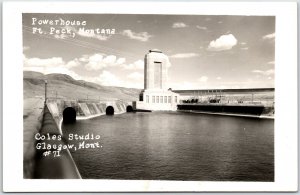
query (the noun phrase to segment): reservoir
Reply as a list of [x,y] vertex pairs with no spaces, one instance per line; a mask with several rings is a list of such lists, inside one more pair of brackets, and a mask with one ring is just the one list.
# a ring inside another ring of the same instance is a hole
[[[119,179],[142,180],[165,180],[206,181],[274,181],[274,120],[254,118],[174,112],[153,112],[141,113],[128,113],[111,116],[102,116],[92,119],[78,121],[74,124],[62,125],[64,135],[67,139],[69,133],[81,135],[92,133],[101,137],[98,141],[102,148],[89,148],[70,151],[83,179]],[[78,143],[83,141],[69,139],[69,143]],[[96,140],[86,140],[87,143],[92,143]]]

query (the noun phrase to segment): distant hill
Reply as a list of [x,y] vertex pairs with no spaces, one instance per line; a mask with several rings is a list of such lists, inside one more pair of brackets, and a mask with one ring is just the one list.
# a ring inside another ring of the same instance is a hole
[[45,80],[47,80],[47,89],[48,97],[53,97],[75,99],[103,100],[112,99],[119,99],[133,101],[138,100],[139,94],[141,91],[141,89],[127,88],[120,87],[104,86],[93,83],[80,80],[74,80],[71,76],[64,74],[49,74],[45,75],[41,73],[37,72],[29,71],[23,71],[23,90],[24,98],[35,97],[44,97],[44,92]]

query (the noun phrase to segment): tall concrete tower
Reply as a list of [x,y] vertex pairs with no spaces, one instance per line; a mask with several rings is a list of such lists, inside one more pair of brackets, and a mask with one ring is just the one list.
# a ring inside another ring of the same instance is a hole
[[179,94],[173,92],[167,88],[167,69],[170,63],[168,57],[159,50],[155,49],[151,49],[145,56],[144,73],[144,89],[140,95],[140,101],[134,102],[134,108],[138,110],[164,110],[168,111],[177,109],[177,105],[179,102],[179,98],[180,98]]
[[152,49],[145,55],[144,64],[144,89],[147,90],[159,90],[157,89],[166,90],[167,88],[167,70],[169,61],[167,56],[166,55],[162,53],[162,51],[156,49]]

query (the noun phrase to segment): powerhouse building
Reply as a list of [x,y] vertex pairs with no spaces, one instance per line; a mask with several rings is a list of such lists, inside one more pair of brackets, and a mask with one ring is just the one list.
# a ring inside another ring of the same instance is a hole
[[147,110],[176,110],[179,102],[179,94],[175,93],[168,89],[167,82],[168,79],[167,74],[167,70],[170,63],[168,57],[159,50],[155,49],[151,49],[145,56],[144,63],[144,90],[141,92],[139,100],[141,101],[136,102],[136,109]]

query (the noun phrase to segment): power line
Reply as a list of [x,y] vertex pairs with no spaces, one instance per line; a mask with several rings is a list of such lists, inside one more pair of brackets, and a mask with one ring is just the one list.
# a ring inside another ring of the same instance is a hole
[[[102,52],[104,51],[106,53],[111,53],[116,54],[120,56],[127,55],[125,56],[135,60],[136,60],[138,55],[134,56],[126,52],[119,50],[103,46],[90,43],[85,41],[79,40],[77,40],[68,36],[63,38],[63,39],[56,38],[51,35],[47,34],[35,34],[43,37],[48,38],[59,41],[72,44],[90,49]],[[23,25],[24,29],[23,30],[28,33],[32,33],[31,28],[27,26]]]

